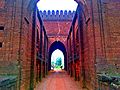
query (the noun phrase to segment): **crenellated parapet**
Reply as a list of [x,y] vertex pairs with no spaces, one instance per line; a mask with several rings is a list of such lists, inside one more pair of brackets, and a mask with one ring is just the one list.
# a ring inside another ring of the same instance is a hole
[[75,11],[59,10],[61,11],[57,10],[56,11],[54,10],[50,11],[50,10],[47,11],[43,10],[45,11],[40,11],[41,18],[44,20],[51,21],[65,21],[72,20],[75,14]]

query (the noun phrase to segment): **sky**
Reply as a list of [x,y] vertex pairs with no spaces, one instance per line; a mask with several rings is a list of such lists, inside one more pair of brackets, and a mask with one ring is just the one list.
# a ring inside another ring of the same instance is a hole
[[70,11],[68,10],[75,11],[76,11],[77,5],[77,3],[73,0],[40,0],[37,4],[39,10],[43,11],[46,10],[47,11],[48,10],[52,10],[50,11],[55,10],[65,10]]
[[63,69],[64,67],[64,55],[62,51],[58,49],[57,49],[52,53],[51,58],[51,63],[52,61],[56,62],[56,59],[59,57],[61,57],[62,61]]

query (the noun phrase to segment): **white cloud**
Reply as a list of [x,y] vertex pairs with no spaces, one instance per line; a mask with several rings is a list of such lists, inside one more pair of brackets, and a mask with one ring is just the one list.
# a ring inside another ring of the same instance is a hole
[[43,10],[41,11],[46,10],[68,10],[75,11],[77,7],[77,3],[73,0],[40,0],[37,5],[39,10]]

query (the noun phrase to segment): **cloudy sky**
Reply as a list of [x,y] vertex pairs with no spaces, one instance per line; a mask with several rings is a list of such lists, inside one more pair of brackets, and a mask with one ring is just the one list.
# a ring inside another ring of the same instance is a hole
[[75,11],[77,7],[77,3],[73,0],[40,0],[37,5],[40,11],[41,9],[42,11],[45,10],[68,10]]

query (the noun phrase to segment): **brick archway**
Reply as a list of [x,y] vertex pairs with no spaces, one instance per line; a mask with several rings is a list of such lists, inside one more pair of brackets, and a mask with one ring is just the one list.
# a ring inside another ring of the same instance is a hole
[[66,49],[63,43],[59,41],[56,41],[52,43],[49,49],[49,57],[48,61],[49,59],[48,64],[49,62],[48,66],[48,70],[51,70],[51,56],[53,52],[57,49],[61,50],[63,52],[64,56],[64,69],[67,70],[67,56]]

